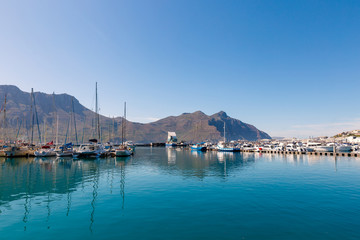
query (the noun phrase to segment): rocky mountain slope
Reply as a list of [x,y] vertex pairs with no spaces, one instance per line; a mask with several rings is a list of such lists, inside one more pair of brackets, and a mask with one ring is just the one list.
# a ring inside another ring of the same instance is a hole
[[[223,138],[223,133],[224,121],[226,126],[226,139],[231,140],[245,139],[248,140],[257,140],[267,138],[271,136],[251,125],[230,117],[223,111],[209,116],[200,111],[192,113],[187,113],[177,116],[172,116],[150,123],[145,124],[127,121],[126,124],[126,132],[127,138],[136,142],[148,143],[151,142],[163,142],[166,140],[168,131],[176,131],[179,140],[190,142],[196,142],[206,140],[217,141]],[[67,94],[48,94],[35,91],[34,95],[36,106],[33,110],[34,120],[35,126],[33,131],[34,141],[49,141],[55,139],[56,131],[56,120],[58,117],[59,142],[70,141],[76,141],[75,124],[78,141],[80,142],[96,136],[95,131],[95,113],[89,109],[80,104],[77,99]],[[21,91],[18,87],[9,85],[0,85],[1,127],[1,131],[0,138],[16,139],[15,138],[27,140],[31,135],[31,124],[32,120],[31,108],[30,93]],[[120,141],[122,117],[112,119],[104,116],[100,116],[101,130],[101,137],[103,141]],[[3,129],[4,123],[4,110],[3,112],[5,94],[7,95],[6,114],[6,122],[7,126],[6,130]],[[75,123],[74,121],[73,112],[75,115]]]

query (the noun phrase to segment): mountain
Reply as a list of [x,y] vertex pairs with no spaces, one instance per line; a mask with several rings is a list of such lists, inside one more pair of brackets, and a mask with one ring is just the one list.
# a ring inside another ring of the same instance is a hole
[[[170,116],[155,122],[145,124],[141,123],[126,121],[126,132],[127,138],[137,142],[147,143],[152,142],[163,142],[166,140],[168,131],[176,131],[179,140],[190,142],[196,142],[206,140],[217,141],[222,139],[224,134],[223,126],[225,121],[226,133],[226,139],[231,140],[252,140],[267,139],[272,138],[267,134],[251,125],[230,117],[223,111],[209,116],[200,111],[192,113],[184,113],[178,116]],[[47,94],[39,92],[34,92],[35,106],[33,112],[35,126],[33,131],[34,141],[40,141],[39,132],[41,137],[41,142],[54,140],[56,133],[56,120],[58,117],[58,128],[59,142],[70,141],[76,141],[75,126],[76,124],[76,131],[79,142],[95,137],[95,113],[91,110],[81,105],[77,99],[67,94]],[[15,139],[18,134],[18,139],[30,140],[32,119],[31,108],[31,93],[21,91],[18,87],[10,85],[0,85],[0,106],[3,111],[4,100],[5,93],[7,97],[6,112],[6,119],[7,127],[5,132],[3,129],[4,123],[2,110],[1,114],[1,131],[0,138],[6,138]],[[121,132],[120,125],[123,119],[120,117],[113,119],[100,115],[102,141],[120,141]],[[75,123],[73,120],[75,114]]]

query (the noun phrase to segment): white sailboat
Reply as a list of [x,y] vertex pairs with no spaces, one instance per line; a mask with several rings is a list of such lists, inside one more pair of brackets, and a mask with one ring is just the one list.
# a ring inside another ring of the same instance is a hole
[[217,146],[217,150],[220,151],[227,152],[231,152],[240,151],[240,148],[236,147],[232,144],[226,142],[226,129],[225,131],[226,127],[225,122],[224,120],[224,140],[219,142]]
[[124,104],[124,117],[122,123],[122,141],[121,145],[117,148],[115,150],[115,156],[118,157],[127,157],[133,154],[133,153],[132,149],[125,144],[124,141],[125,136],[126,132],[126,101]]
[[89,143],[83,144],[81,144],[79,148],[75,151],[74,150],[73,156],[76,158],[92,158],[103,157],[106,155],[106,151],[104,147],[101,143],[97,142],[101,139],[100,130],[100,120],[98,111],[98,107],[97,86],[97,81],[96,83],[96,104],[95,108],[96,126],[96,130],[98,137],[98,139],[91,139],[90,138]]

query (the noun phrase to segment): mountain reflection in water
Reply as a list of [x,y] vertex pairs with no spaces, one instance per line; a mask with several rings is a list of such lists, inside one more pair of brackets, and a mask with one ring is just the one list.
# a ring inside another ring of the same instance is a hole
[[[360,197],[358,184],[359,178],[360,161],[354,158],[335,158],[314,156],[216,152],[201,152],[175,148],[146,148],[138,147],[134,156],[126,158],[111,158],[91,160],[75,160],[63,158],[26,158],[10,159],[0,158],[0,235],[6,239],[21,239],[25,237],[31,237],[39,239],[58,239],[62,238],[77,239],[82,237],[116,239],[120,238],[129,239],[149,238],[149,231],[153,239],[197,239],[201,236],[211,239],[218,239],[226,236],[230,239],[240,239],[245,236],[254,239],[263,239],[267,236],[260,234],[265,232],[277,236],[285,231],[290,239],[302,239],[304,231],[309,239],[320,239],[325,231],[338,238],[344,237],[340,233],[352,230],[352,236],[359,236],[359,225],[355,220],[359,215],[360,208],[357,201]],[[334,232],[334,225],[339,226],[339,222],[345,222],[339,231]],[[327,224],[321,225],[323,219],[327,219]]]

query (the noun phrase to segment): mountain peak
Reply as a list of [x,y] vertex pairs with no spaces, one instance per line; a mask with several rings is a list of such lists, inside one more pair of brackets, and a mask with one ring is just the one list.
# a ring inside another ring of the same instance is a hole
[[226,112],[222,111],[219,112],[211,116],[214,117],[218,117],[222,119],[227,118],[228,118],[228,114],[227,116]]

